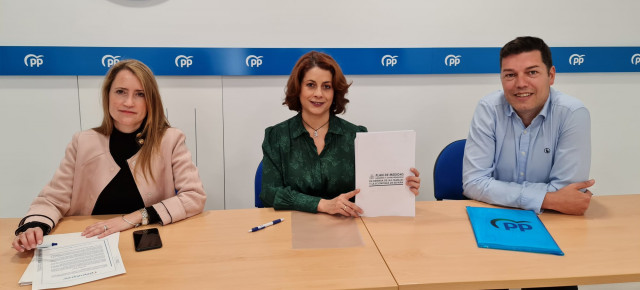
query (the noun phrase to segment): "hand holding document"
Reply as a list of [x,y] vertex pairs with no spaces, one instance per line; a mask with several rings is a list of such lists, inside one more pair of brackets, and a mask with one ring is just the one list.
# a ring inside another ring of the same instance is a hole
[[364,212],[362,216],[370,217],[381,216],[415,216],[415,196],[406,184],[406,178],[412,174],[410,168],[415,167],[415,152],[416,136],[415,131],[395,131],[393,132],[381,132],[357,133],[355,141],[355,157],[356,187],[362,191],[356,196],[356,203]]
[[48,243],[49,247],[36,249],[32,260],[20,280],[19,285],[32,285],[32,289],[45,289],[67,287],[89,282],[116,275],[122,274],[126,272],[118,249],[119,233],[115,233],[102,239],[96,237],[87,238],[77,233],[44,236],[43,246]]

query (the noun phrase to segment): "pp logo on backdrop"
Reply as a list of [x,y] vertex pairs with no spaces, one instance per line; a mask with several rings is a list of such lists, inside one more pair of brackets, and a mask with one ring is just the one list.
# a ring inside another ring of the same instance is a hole
[[584,56],[586,55],[572,54],[569,58],[569,64],[573,66],[578,65],[580,65],[584,63]]
[[260,59],[264,57],[262,56],[249,55],[245,60],[246,66],[249,67],[258,67],[262,65],[263,61],[264,60]]
[[43,58],[44,55],[41,55],[29,54],[25,56],[24,61],[25,66],[30,67],[38,67],[42,65],[44,61]]
[[187,67],[187,68],[193,64],[193,59],[192,61],[193,56],[178,55],[175,59],[175,63],[176,67],[182,68]]
[[500,225],[502,225],[503,229],[509,231],[513,229],[518,229],[523,232],[529,230],[533,229],[533,227],[529,224],[529,221],[516,221],[508,219],[493,219],[490,224],[496,228],[500,229]]
[[640,54],[634,54],[631,58],[631,62],[633,65],[637,65],[640,64]]
[[382,65],[386,67],[392,66],[390,67],[392,67],[396,65],[398,61],[397,58],[399,56],[385,55],[384,55],[381,60]]
[[101,60],[103,67],[105,67],[110,68],[121,60],[119,60],[120,56],[104,55],[102,58],[102,62]]
[[461,62],[461,55],[455,55],[451,54],[446,56],[444,61],[446,66],[456,66],[460,64]]

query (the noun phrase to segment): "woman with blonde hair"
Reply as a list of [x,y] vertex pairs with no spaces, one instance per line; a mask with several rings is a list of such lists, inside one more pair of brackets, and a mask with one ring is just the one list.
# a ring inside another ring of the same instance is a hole
[[90,225],[81,234],[87,237],[97,236],[101,238],[113,233],[152,223],[170,224],[203,212],[206,196],[197,169],[191,159],[191,155],[185,144],[185,136],[180,130],[170,127],[165,115],[157,83],[151,70],[144,64],[136,60],[123,60],[113,66],[106,75],[102,89],[103,122],[99,127],[76,133],[67,147],[65,156],[50,182],[33,201],[27,214],[20,222],[12,246],[19,252],[34,249],[64,216],[114,214],[119,216]]

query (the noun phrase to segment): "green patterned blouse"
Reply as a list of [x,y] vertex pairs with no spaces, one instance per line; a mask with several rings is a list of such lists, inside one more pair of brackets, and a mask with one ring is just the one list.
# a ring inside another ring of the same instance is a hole
[[357,132],[367,132],[366,128],[362,126],[357,126],[333,115],[330,116],[328,132],[325,137],[325,147],[319,156],[312,138],[303,125],[300,113],[288,120],[266,129],[264,141],[262,145],[263,153],[263,166],[262,189],[260,196],[265,206],[271,206],[279,210],[296,210],[315,213],[320,199],[332,199],[341,194],[346,193],[355,189],[355,163],[354,140]]

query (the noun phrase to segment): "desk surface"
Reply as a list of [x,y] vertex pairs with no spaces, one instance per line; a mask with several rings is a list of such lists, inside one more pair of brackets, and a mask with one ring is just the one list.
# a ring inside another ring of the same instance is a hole
[[[276,212],[272,209],[257,209],[209,211],[176,224],[159,228],[164,246],[160,249],[138,253],[134,251],[131,230],[121,233],[119,247],[128,273],[89,283],[92,290],[119,287],[147,289],[226,288],[327,288],[360,289],[364,288],[393,289],[399,288],[446,289],[509,288],[560,285],[578,285],[640,281],[640,195],[595,196],[585,216],[572,216],[554,213],[543,213],[540,217],[566,255],[560,256],[477,248],[464,206],[490,206],[480,202],[466,201],[416,202],[416,218],[398,217],[384,217],[355,219],[364,242],[364,247],[333,249],[296,250],[291,247],[291,212]],[[31,259],[32,253],[18,253],[9,247],[18,219],[0,219],[0,262],[3,266],[0,275],[0,289],[19,289],[17,282]],[[107,216],[65,218],[53,233],[79,232],[90,224]],[[252,234],[247,233],[248,228],[281,217],[286,218],[286,222]]]
[[[143,252],[134,252],[132,230],[121,233],[119,247],[127,273],[90,283],[91,289],[101,289],[121,287],[128,289],[267,289],[274,288],[297,289],[322,288],[361,289],[365,288],[386,289],[397,289],[397,285],[360,219],[356,219],[364,243],[363,247],[301,250],[292,249],[291,212],[286,211],[276,212],[272,209],[248,209],[244,210],[209,211],[172,225],[158,226],[164,248]],[[18,219],[0,219],[1,244],[0,257],[3,266],[0,272],[0,289],[18,289],[18,280],[33,256],[32,252],[21,254],[9,247]],[[53,233],[80,232],[88,225],[105,216],[65,218]],[[284,223],[253,233],[247,232],[250,228],[281,217],[286,219]]]
[[578,285],[640,281],[640,195],[594,196],[585,216],[573,216],[548,212],[541,214],[541,219],[565,254],[560,256],[478,248],[464,206],[491,206],[480,202],[468,201],[416,202],[416,218],[391,217],[363,218],[366,226],[401,289],[454,289],[509,288],[562,285]]

